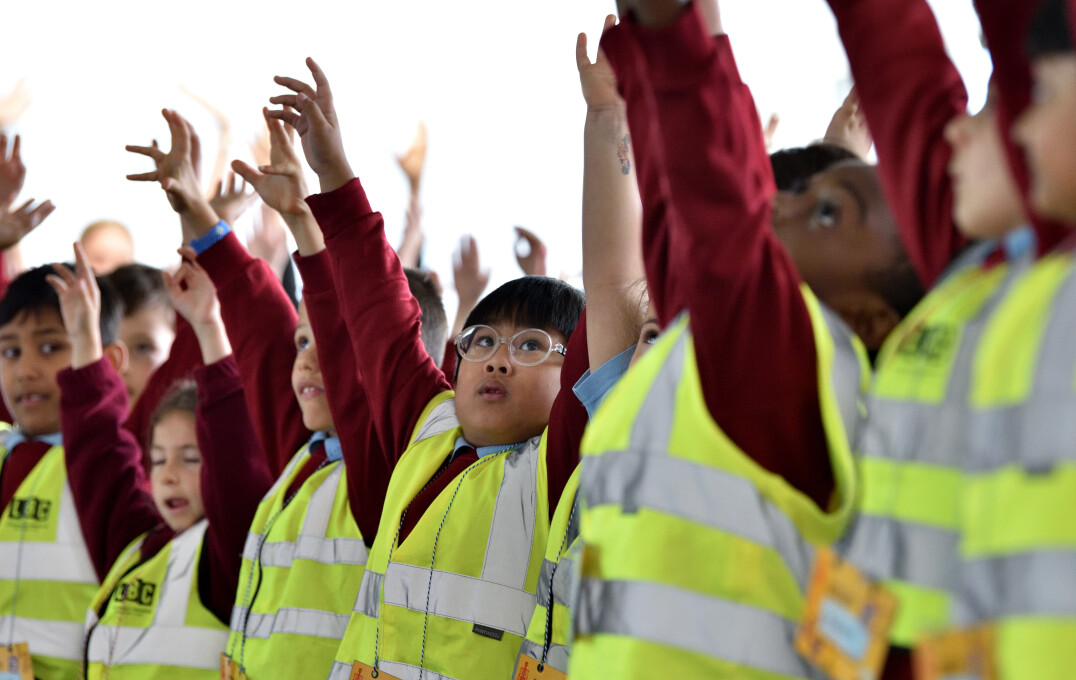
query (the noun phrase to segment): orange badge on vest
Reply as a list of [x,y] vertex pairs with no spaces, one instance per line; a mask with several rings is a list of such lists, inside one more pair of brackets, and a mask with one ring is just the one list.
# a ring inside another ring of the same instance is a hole
[[997,674],[994,652],[995,646],[995,628],[990,624],[972,628],[947,631],[938,635],[929,637],[916,646],[913,655],[917,680],[946,680],[950,678],[960,678],[964,680],[997,680]]
[[31,657],[27,643],[17,643],[12,645],[0,646],[0,678],[24,680],[34,680]]
[[378,680],[400,680],[395,677],[361,662],[356,661],[353,665],[350,677],[350,680],[368,680],[376,678]]
[[567,676],[559,671],[547,665],[543,665],[539,660],[525,654],[521,654],[515,671],[513,675],[513,680],[566,680]]

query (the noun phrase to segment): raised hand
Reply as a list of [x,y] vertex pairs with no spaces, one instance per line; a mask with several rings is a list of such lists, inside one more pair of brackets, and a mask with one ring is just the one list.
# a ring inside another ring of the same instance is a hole
[[10,211],[6,209],[0,210],[0,250],[6,250],[16,245],[54,211],[55,207],[48,199],[34,207],[32,198],[20,206]]
[[866,158],[873,144],[873,139],[864,116],[859,109],[859,99],[857,90],[854,86],[840,107],[835,113],[826,131],[823,142],[837,145],[845,148],[862,158]]
[[422,247],[424,242],[424,235],[421,222],[422,212],[418,195],[412,192],[406,216],[402,240],[400,245],[397,249],[397,254],[403,267],[418,268],[420,263]]
[[279,213],[270,207],[263,204],[260,213],[260,219],[255,219],[253,228],[247,240],[247,250],[254,256],[266,261],[276,274],[278,278],[282,277],[290,259],[287,241],[287,229]]
[[517,237],[516,246],[516,258],[519,265],[526,275],[546,276],[546,264],[547,248],[540,238],[532,232],[517,225],[514,229]]
[[0,98],[0,129],[8,127],[21,117],[32,101],[31,93],[25,79],[21,79],[16,85],[11,92]]
[[477,244],[473,236],[469,234],[461,237],[459,247],[453,255],[453,266],[454,284],[459,300],[456,319],[453,326],[452,337],[458,335],[467,316],[480,299],[490,280],[490,273],[488,269],[483,270],[480,263]]
[[72,349],[72,367],[78,369],[95,362],[103,356],[102,342],[100,332],[101,293],[92,269],[80,244],[74,243],[74,249],[76,265],[74,272],[65,264],[55,263],[51,266],[55,272],[45,278],[56,292],[60,302],[61,314]]
[[300,137],[307,162],[319,177],[322,193],[333,191],[350,181],[354,176],[346,157],[341,139],[339,122],[334,108],[331,90],[325,74],[312,58],[307,58],[306,63],[310,70],[317,89],[297,79],[277,75],[273,80],[296,93],[271,97],[269,102],[287,107],[282,110],[270,110],[267,116],[283,121],[294,128]]
[[770,116],[766,125],[763,130],[763,137],[766,149],[770,150],[772,147],[775,135],[779,126],[780,120],[779,116],[775,113]]
[[155,139],[149,147],[128,145],[126,151],[150,157],[156,165],[155,171],[126,175],[129,181],[157,181],[167,195],[172,208],[203,234],[217,224],[219,218],[203,195],[191,156],[193,131],[189,123],[174,110],[164,109],[162,114],[168,124],[171,138],[171,149],[165,154],[158,146]]
[[[591,63],[587,51],[587,35],[581,32],[577,38],[576,57],[582,91],[585,100],[591,112],[623,106],[623,102],[618,93],[616,78],[603,53],[599,48],[595,62]],[[616,24],[616,16],[610,15],[605,18],[602,34]]]
[[13,204],[24,183],[26,171],[20,155],[21,140],[17,134],[11,146],[10,155],[8,153],[8,139],[6,135],[0,135],[0,210],[5,210]]
[[427,147],[427,131],[424,123],[420,122],[411,146],[405,154],[396,157],[397,162],[407,177],[409,181],[412,196],[416,196],[419,192],[421,179],[425,162]]
[[241,160],[232,161],[231,168],[251,185],[265,203],[285,216],[295,216],[304,215],[310,212],[305,200],[308,193],[301,165],[294,149],[292,142],[280,121],[271,116],[272,112],[267,109],[263,109],[270,140],[268,164],[261,165],[256,169]]
[[224,327],[220,311],[220,306],[215,287],[209,276],[197,262],[195,251],[189,247],[182,247],[177,252],[183,257],[183,262],[175,274],[163,273],[164,281],[173,305],[177,311],[192,327],[198,339],[203,357],[203,362],[207,365],[217,362],[232,353]]
[[209,200],[209,204],[221,219],[230,225],[234,225],[236,221],[257,198],[257,194],[252,191],[248,193],[246,179],[238,183],[235,172],[229,172],[226,181],[222,180],[217,182],[212,196]]
[[[231,144],[231,123],[226,113],[215,106],[208,100],[184,85],[180,85],[180,89],[209,112],[217,123],[219,131],[219,142],[217,146],[218,151],[209,178],[208,185],[214,186],[223,179],[228,156],[228,151]],[[197,160],[194,164],[196,174],[200,177],[200,147],[197,151]],[[229,220],[224,220],[230,224]]]

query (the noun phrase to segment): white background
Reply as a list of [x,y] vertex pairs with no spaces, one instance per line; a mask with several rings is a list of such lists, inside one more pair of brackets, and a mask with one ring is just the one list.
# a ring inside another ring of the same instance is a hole
[[[126,182],[124,174],[151,169],[148,160],[124,152],[125,143],[146,144],[155,136],[167,147],[167,128],[158,111],[171,106],[190,118],[202,136],[205,174],[216,154],[218,134],[213,117],[179,88],[183,84],[228,114],[233,128],[229,157],[250,159],[249,144],[261,131],[260,107],[282,90],[271,81],[276,73],[309,79],[302,60],[307,54],[320,61],[333,86],[349,156],[375,207],[384,213],[390,242],[398,242],[407,200],[407,184],[393,157],[407,148],[419,119],[429,128],[429,152],[423,187],[425,261],[451,289],[451,253],[460,235],[470,231],[478,238],[484,263],[493,269],[492,287],[519,274],[513,255],[511,226],[519,224],[535,230],[550,246],[550,274],[580,270],[580,221],[583,105],[573,56],[576,33],[589,32],[592,57],[604,15],[615,9],[612,0],[560,0],[536,4],[504,0],[371,2],[367,0],[224,1],[192,0],[174,5],[130,0],[88,2],[4,2],[4,35],[0,45],[0,93],[25,77],[33,91],[33,104],[11,131],[21,132],[28,177],[22,198],[52,199],[58,210],[23,243],[27,266],[70,257],[69,245],[87,223],[102,218],[118,219],[134,232],[138,259],[162,267],[177,261],[178,224],[156,185]],[[829,10],[822,0],[724,0],[722,9],[744,78],[752,87],[764,121],[774,111],[782,117],[774,148],[803,144],[818,138],[852,82]],[[983,102],[990,66],[970,0],[932,0],[950,51],[964,76],[974,108]],[[450,291],[445,300],[450,316],[456,303]],[[249,229],[249,214],[237,227]]]

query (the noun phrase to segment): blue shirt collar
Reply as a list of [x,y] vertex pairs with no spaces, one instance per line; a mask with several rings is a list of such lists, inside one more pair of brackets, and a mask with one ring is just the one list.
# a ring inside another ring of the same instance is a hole
[[30,441],[42,441],[54,446],[63,446],[62,433],[58,432],[30,437],[25,434],[20,428],[14,428],[9,431],[6,442],[6,448],[10,451],[14,449],[17,445]]
[[324,444],[324,448],[327,459],[333,463],[342,459],[342,447],[338,436],[332,436],[327,432],[318,432],[313,435],[309,441],[309,445],[321,440]]
[[509,451],[514,451],[519,449],[526,443],[523,442],[505,445],[497,445],[478,447],[472,447],[462,436],[457,438],[452,456],[454,459],[461,448],[469,447],[474,448],[479,458],[497,454]]

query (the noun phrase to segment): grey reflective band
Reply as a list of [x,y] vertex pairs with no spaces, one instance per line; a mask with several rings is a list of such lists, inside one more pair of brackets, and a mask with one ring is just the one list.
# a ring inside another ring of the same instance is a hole
[[[360,566],[366,564],[367,550],[361,539],[345,538],[328,538],[313,536],[301,536],[297,543],[285,542],[268,542],[263,545],[259,562],[262,567],[290,568],[296,558],[330,565],[342,564]],[[244,556],[249,560],[253,559],[244,550]]]
[[571,607],[571,594],[572,574],[575,568],[575,564],[573,560],[565,556],[555,563],[547,559],[543,560],[539,576],[539,582],[537,590],[537,604],[542,607],[549,607],[550,578],[552,578],[554,569],[556,570],[556,576],[553,580],[553,601],[557,604],[567,607]]
[[[350,618],[348,614],[337,614],[317,610],[294,608],[279,608],[275,614],[261,614],[254,612],[249,613],[245,636],[249,638],[268,639],[271,635],[284,634],[294,634],[338,640],[342,638]],[[234,607],[232,615],[232,629],[237,629],[237,622],[242,622],[248,611],[246,607]]]
[[379,669],[402,680],[457,680],[449,676],[440,674],[426,669],[420,669],[418,666],[397,662],[381,660],[379,664]]
[[[545,665],[563,673],[567,674],[570,655],[570,647],[556,644],[551,644],[548,650]],[[543,652],[543,648],[541,644],[535,643],[525,638],[521,647],[521,654],[528,655],[535,659],[541,661]]]
[[450,398],[435,407],[412,438],[411,443],[412,445],[423,440],[434,437],[454,429],[460,425],[455,409],[454,398]]
[[220,654],[225,651],[228,631],[189,627],[182,628],[153,625],[143,628],[102,626],[98,625],[89,641],[87,656],[91,663],[107,664],[115,670],[119,666],[144,665],[210,670],[220,670]]
[[[765,547],[778,550],[800,585],[805,587],[814,553],[790,519],[764,497],[750,480],[713,467],[697,464],[678,457],[659,455],[644,451],[624,451],[587,458],[582,471],[581,488],[586,490],[586,502],[591,507],[610,504],[622,507],[627,514],[644,507],[743,538]],[[660,417],[642,420],[673,420]]]
[[58,658],[70,661],[79,661],[82,657],[82,647],[81,642],[84,638],[84,627],[82,622],[49,621],[18,616],[2,615],[0,619],[0,631],[6,631],[5,645],[9,640],[14,641],[11,636],[16,636],[15,640],[28,639],[33,646],[33,654]]
[[535,606],[535,595],[522,589],[489,582],[481,579],[394,562],[390,564],[384,578],[384,604],[404,607],[413,611],[425,612],[429,592],[429,614],[478,624],[509,632],[524,637]]
[[347,664],[338,660],[334,660],[332,668],[328,677],[328,680],[350,680],[351,673],[353,664]]
[[541,436],[530,439],[518,452],[511,452],[503,457],[503,476],[494,509],[483,564],[481,580],[521,589],[525,588],[534,538],[536,508],[538,503],[537,471],[541,440]]
[[854,451],[863,421],[860,410],[863,396],[863,367],[855,347],[855,340],[853,332],[836,313],[823,304],[818,304],[834,344],[834,353],[830,379],[847,440]]
[[962,442],[968,437],[967,422],[966,389],[954,399],[935,404],[885,399],[873,394],[869,401],[869,417],[860,439],[860,457],[908,462],[952,469],[960,468]]
[[948,590],[953,586],[957,573],[956,557],[960,539],[958,532],[876,515],[860,514],[850,528],[849,539],[837,547],[844,557],[872,578],[886,580],[892,579],[914,583],[930,588]]
[[354,609],[355,613],[361,614],[373,619],[378,619],[379,605],[384,575],[366,568],[362,578]]
[[797,624],[765,610],[663,584],[641,581],[601,581],[583,578],[575,611],[576,635],[619,635],[697,653],[738,665],[792,677],[814,677],[813,673],[804,660],[795,652],[793,642]]
[[966,560],[962,566],[960,595],[956,609],[957,622],[970,626],[973,622],[1011,617],[1040,617],[1073,619],[1076,615],[1076,552],[1063,550],[1040,550],[998,557]]

